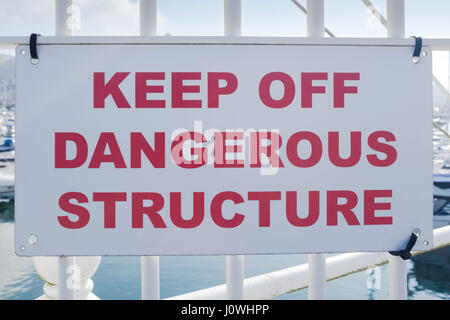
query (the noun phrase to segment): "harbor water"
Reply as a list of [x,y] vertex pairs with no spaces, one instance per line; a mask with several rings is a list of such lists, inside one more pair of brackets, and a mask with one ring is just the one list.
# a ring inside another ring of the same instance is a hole
[[[0,299],[34,299],[42,295],[44,282],[39,276],[34,268],[31,258],[16,256],[14,252],[14,201],[0,204],[0,271]],[[225,256],[168,256],[160,258],[160,286],[162,299],[196,290],[222,284],[226,281]],[[103,257],[96,273],[93,277],[94,285],[93,293],[102,299],[140,299],[140,257]],[[327,282],[327,299],[388,299],[388,264],[359,272]],[[408,261],[408,299],[442,299],[446,300],[450,298],[450,264],[438,266],[426,264],[420,262]],[[299,254],[297,255],[251,255],[245,257],[245,278],[277,270],[302,264],[307,262],[307,255]],[[307,288],[281,296],[277,299],[307,299]],[[449,256],[448,251],[441,254]]]

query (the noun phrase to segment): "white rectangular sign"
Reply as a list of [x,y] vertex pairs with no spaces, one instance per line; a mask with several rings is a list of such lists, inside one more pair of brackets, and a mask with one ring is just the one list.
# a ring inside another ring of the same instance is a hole
[[403,46],[355,46],[215,44],[95,45],[42,45],[38,47],[39,64],[30,63],[29,46],[18,46],[16,56],[17,105],[16,194],[16,252],[20,255],[165,255],[192,254],[250,254],[402,250],[414,229],[422,230],[414,250],[432,248],[432,100],[431,51],[416,64],[412,62],[413,47]]

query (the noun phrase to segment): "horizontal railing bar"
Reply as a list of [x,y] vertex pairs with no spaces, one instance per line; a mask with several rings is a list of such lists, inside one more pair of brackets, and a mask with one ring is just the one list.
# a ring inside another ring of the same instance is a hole
[[[294,45],[328,45],[351,46],[414,46],[415,40],[411,38],[323,38],[301,37],[224,37],[194,36],[88,36],[73,36],[69,37],[47,36],[38,37],[38,44],[43,45],[76,45],[81,44],[85,45],[102,44],[106,45],[111,44],[239,44],[246,45],[244,44]],[[29,37],[17,36],[4,36],[0,38],[0,49],[13,49],[17,45],[25,45],[29,43]],[[433,39],[423,39],[423,45],[429,47],[433,50],[441,50],[445,51],[450,50],[450,39]]]
[[[304,288],[308,287],[308,263],[268,273],[245,279],[244,282],[244,299],[250,300],[269,299]],[[327,258],[326,263],[326,279],[331,280],[378,265],[386,263],[389,257],[389,253],[379,253],[365,252],[363,253],[346,253]],[[217,286],[180,295],[169,298],[169,300],[213,300],[226,299],[226,284]],[[447,226],[433,230],[434,244],[434,249],[448,245],[450,245],[450,226]],[[416,255],[427,251],[421,251],[412,253]]]

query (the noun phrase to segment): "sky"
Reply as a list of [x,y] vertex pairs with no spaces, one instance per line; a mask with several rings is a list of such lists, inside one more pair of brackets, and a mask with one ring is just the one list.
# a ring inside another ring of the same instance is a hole
[[[158,0],[159,17],[158,26],[160,36],[169,33],[173,35],[223,35],[223,0]],[[306,36],[306,16],[289,0],[242,0],[242,34],[248,36]],[[73,34],[78,35],[137,35],[139,31],[138,10],[138,0],[73,0],[73,4],[79,8],[80,24]],[[54,0],[0,0],[0,35],[27,35],[33,32],[49,35],[54,34]],[[360,0],[325,0],[325,23],[338,36],[367,37],[382,37],[386,35],[384,28],[377,22]],[[406,35],[419,34],[424,37],[450,37],[450,0],[406,0]],[[386,16],[386,0],[372,0],[373,4]],[[306,0],[298,1],[306,6]]]
[[[223,0],[158,0],[158,35],[186,36],[190,35],[209,36],[223,36]],[[139,35],[139,21],[138,0],[72,0],[75,7],[77,20],[74,35]],[[242,36],[306,36],[306,16],[289,0],[242,0]],[[54,0],[0,0],[0,36],[26,35],[35,32],[45,35],[54,35]],[[336,36],[349,37],[386,37],[386,30],[368,10],[361,0],[325,0],[325,24]],[[406,36],[418,35],[431,38],[450,38],[450,0],[405,0],[406,20]],[[436,76],[448,87],[448,52],[434,54]],[[386,0],[372,0],[373,5],[386,16]],[[302,4],[306,7],[306,0],[298,0]]]
[[[168,33],[175,35],[223,35],[223,0],[158,0],[159,17],[158,26],[160,36]],[[249,36],[306,36],[306,17],[290,0],[242,0],[242,34]],[[137,35],[139,31],[138,12],[138,0],[73,0],[74,5],[78,7],[80,20],[79,28],[75,30],[75,35]],[[0,0],[0,35],[27,35],[33,32],[49,35],[54,34],[54,0]],[[386,35],[384,28],[374,19],[361,0],[325,0],[325,23],[338,36],[367,37],[382,37]],[[406,35],[419,34],[424,37],[450,37],[450,0],[405,0],[406,12]],[[372,0],[372,3],[386,16],[386,0]],[[298,1],[306,6],[306,0]]]

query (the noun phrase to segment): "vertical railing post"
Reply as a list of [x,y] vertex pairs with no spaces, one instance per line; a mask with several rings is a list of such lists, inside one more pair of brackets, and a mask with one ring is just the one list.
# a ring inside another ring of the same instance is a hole
[[405,4],[404,0],[387,0],[387,32],[389,38],[405,38]]
[[140,36],[157,36],[157,0],[140,0],[139,2],[140,8],[139,6],[140,22]]
[[[62,256],[58,258],[58,299],[63,300],[75,300],[75,287],[70,285],[71,277],[73,277],[73,272],[75,264],[75,257],[66,257]],[[72,0],[55,0],[55,36],[72,36],[72,28],[70,28],[68,24],[69,14],[68,9],[72,4]]]
[[58,260],[58,300],[75,300],[75,284],[77,279],[74,279],[76,269],[75,268],[75,257],[69,257],[61,256]]
[[[227,299],[240,300],[244,299],[244,255],[230,255],[226,257],[226,272],[227,294]],[[224,36],[241,36],[241,0],[224,0]]]
[[241,36],[241,0],[224,0],[224,36]]
[[[400,257],[396,256],[389,256],[389,299],[394,300],[405,300],[407,297],[407,262]],[[387,35],[391,38],[401,38],[405,37],[405,5],[404,0],[387,0]]]
[[[143,256],[141,259],[141,296],[142,300],[160,300],[160,281],[159,260],[159,256]],[[157,32],[157,0],[140,0],[139,3],[140,31],[140,36],[156,36]]]
[[326,254],[308,254],[308,280],[309,284],[308,289],[308,300],[324,300],[326,297]]
[[[308,254],[308,276],[309,280],[308,291],[308,299],[313,300],[318,300],[325,299],[326,295],[326,254]],[[324,0],[307,0],[307,35],[310,37],[324,37],[325,30],[324,23]]]
[[160,298],[159,260],[159,256],[145,256],[141,258],[141,294],[142,300],[159,300]]
[[230,255],[226,257],[226,275],[227,299],[234,300],[244,300],[244,255]]
[[401,257],[395,256],[389,256],[389,300],[407,300],[407,261],[402,259]]
[[72,0],[55,0],[55,35],[58,36],[71,36],[73,31],[67,20],[70,18],[68,9],[72,4]]
[[310,37],[324,37],[324,29],[325,31],[324,22],[324,0],[307,0],[307,35]]

